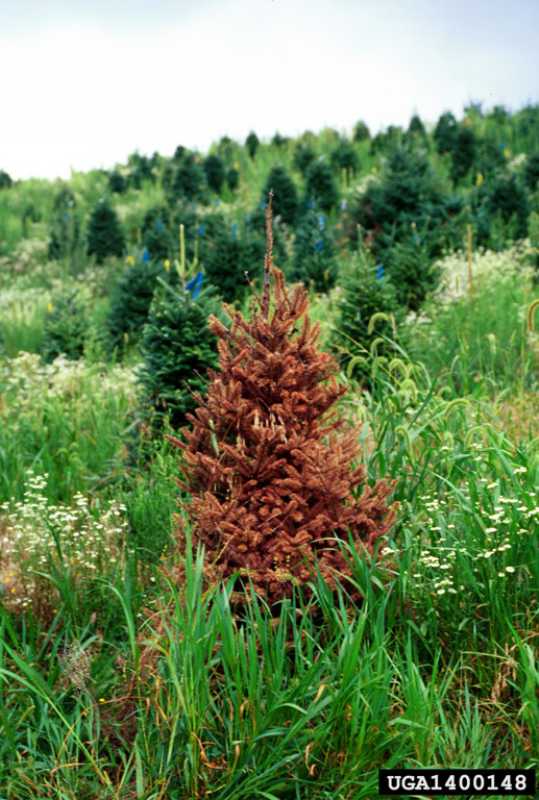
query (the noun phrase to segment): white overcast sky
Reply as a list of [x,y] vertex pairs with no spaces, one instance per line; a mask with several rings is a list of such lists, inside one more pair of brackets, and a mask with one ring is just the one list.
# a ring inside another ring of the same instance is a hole
[[0,166],[16,178],[69,176],[70,171],[109,166],[125,160],[131,151],[172,153],[178,143],[203,150],[224,134],[241,139],[252,129],[265,138],[277,131],[292,135],[328,125],[346,131],[361,117],[375,130],[390,123],[406,124],[414,110],[430,122],[448,108],[459,114],[469,100],[482,100],[487,108],[498,102],[514,109],[539,100],[539,0],[235,0],[0,0]]

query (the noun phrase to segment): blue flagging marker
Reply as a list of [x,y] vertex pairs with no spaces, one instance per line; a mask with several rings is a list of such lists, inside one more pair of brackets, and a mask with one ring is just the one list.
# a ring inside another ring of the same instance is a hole
[[200,270],[198,273],[185,284],[185,288],[191,295],[194,300],[200,295],[204,278],[203,274]]

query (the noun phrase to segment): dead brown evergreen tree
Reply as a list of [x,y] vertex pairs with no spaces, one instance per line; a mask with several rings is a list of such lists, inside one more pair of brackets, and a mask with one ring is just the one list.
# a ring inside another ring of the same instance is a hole
[[350,575],[350,564],[337,540],[351,537],[355,548],[363,555],[372,552],[376,541],[387,533],[394,520],[394,509],[386,502],[393,486],[384,480],[369,488],[363,466],[353,466],[359,458],[358,430],[348,426],[335,413],[335,403],[347,391],[336,383],[337,365],[333,357],[317,350],[319,328],[308,321],[308,294],[302,285],[287,291],[282,273],[272,266],[271,196],[267,214],[267,249],[262,297],[256,299],[250,321],[229,307],[230,328],[210,317],[210,329],[218,336],[219,370],[211,373],[206,397],[197,397],[199,406],[189,418],[192,428],[183,430],[182,438],[170,438],[183,452],[181,487],[192,495],[178,524],[178,544],[183,553],[186,542],[185,524],[190,525],[192,546],[205,545],[205,575],[210,582],[241,575],[244,586],[251,580],[257,592],[272,602],[291,594],[293,585],[301,586],[312,580],[318,570],[329,585]]

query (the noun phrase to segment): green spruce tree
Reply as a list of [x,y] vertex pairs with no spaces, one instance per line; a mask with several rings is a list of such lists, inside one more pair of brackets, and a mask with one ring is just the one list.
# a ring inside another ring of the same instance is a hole
[[203,166],[207,182],[209,189],[217,194],[221,193],[226,177],[226,172],[224,164],[221,158],[215,154],[211,154],[204,159]]
[[258,137],[255,132],[251,131],[248,135],[245,142],[245,146],[250,158],[254,159],[260,143]]
[[[370,377],[373,355],[390,355],[395,352],[392,344],[397,338],[397,326],[404,316],[398,301],[395,288],[380,266],[376,266],[372,258],[363,247],[353,257],[342,274],[342,294],[339,301],[334,329],[330,341],[330,347],[337,356],[343,369],[347,369],[355,378],[367,383]],[[376,349],[373,353],[373,344],[376,340]]]
[[208,381],[208,370],[216,367],[218,362],[217,355],[216,337],[208,328],[209,315],[218,313],[218,302],[214,294],[205,290],[195,299],[185,290],[173,290],[166,286],[161,286],[155,295],[143,333],[141,348],[143,363],[139,376],[143,392],[142,400],[145,407],[154,411],[158,422],[166,416],[174,429],[186,424],[186,415],[197,407],[195,393],[204,392]]
[[268,196],[271,190],[273,193],[273,213],[275,217],[279,217],[285,224],[294,225],[297,216],[299,203],[297,190],[293,180],[282,166],[276,166],[271,171],[268,176],[262,195],[262,203]]
[[102,263],[108,256],[122,256],[125,251],[125,238],[117,214],[108,200],[104,197],[96,204],[91,215],[88,227],[87,240],[87,255],[93,255],[98,263]]
[[323,211],[329,212],[336,207],[339,201],[339,192],[334,177],[333,172],[329,164],[322,159],[316,159],[309,167],[306,174],[306,201],[314,203],[317,207]]
[[318,292],[327,292],[334,284],[337,273],[337,265],[334,244],[327,228],[327,221],[324,214],[308,209],[299,220],[294,240],[292,264],[288,277],[292,281],[302,282],[306,286]]

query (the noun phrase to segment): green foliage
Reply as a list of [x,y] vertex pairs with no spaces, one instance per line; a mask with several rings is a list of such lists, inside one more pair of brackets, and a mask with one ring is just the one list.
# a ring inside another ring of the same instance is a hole
[[62,355],[71,360],[76,360],[82,357],[89,330],[89,322],[87,309],[77,290],[64,290],[52,296],[52,300],[45,319],[43,340],[41,347],[41,352],[45,361],[50,362]]
[[488,201],[490,215],[500,214],[505,223],[513,223],[514,238],[526,238],[528,227],[528,216],[530,209],[527,193],[514,175],[500,176],[493,184],[489,192]]
[[451,168],[451,177],[454,183],[460,182],[468,175],[475,163],[478,155],[478,140],[476,135],[471,127],[462,124],[458,129],[451,154],[452,159]]
[[134,407],[132,375],[124,369],[105,364],[88,365],[83,361],[56,361],[46,366],[38,355],[22,353],[16,359],[2,363],[0,370],[0,394],[5,405],[0,430],[0,503],[12,497],[23,500],[25,474],[30,467],[38,474],[48,474],[47,495],[50,502],[70,502],[76,492],[84,492],[124,472],[125,466],[122,460],[126,419]]
[[245,143],[245,147],[251,159],[254,159],[257,151],[260,144],[258,137],[255,132],[251,131],[246,138]]
[[433,138],[437,149],[440,154],[448,153],[452,153],[455,148],[459,130],[458,124],[456,119],[452,112],[444,112],[439,118],[433,132]]
[[403,131],[399,126],[389,125],[385,131],[381,131],[374,136],[371,140],[370,151],[372,155],[385,154],[390,154],[396,149],[402,146],[403,140]]
[[[459,223],[460,203],[447,193],[424,154],[409,148],[398,148],[390,157],[380,180],[370,185],[367,190],[349,210],[346,228],[352,242],[357,238],[358,225],[372,237],[375,256],[383,264],[397,289],[401,302],[415,308],[434,284],[430,262],[442,252],[445,247],[454,241],[459,241]],[[418,264],[417,271],[414,262],[417,258]]]
[[128,185],[136,189],[141,189],[144,181],[153,182],[155,178],[154,171],[156,164],[157,153],[151,158],[135,152],[128,157]]
[[339,199],[339,193],[333,173],[329,164],[321,158],[313,161],[307,170],[306,177],[306,197],[308,201],[312,201],[322,210],[328,212],[337,206]]
[[293,167],[297,170],[304,176],[305,176],[309,167],[316,158],[316,152],[310,145],[303,142],[301,142],[295,147],[293,159]]
[[426,141],[427,137],[427,133],[424,125],[421,119],[418,114],[414,114],[411,118],[408,129],[407,133],[409,137],[416,138],[419,140]]
[[52,260],[67,258],[73,258],[81,243],[80,223],[77,211],[76,195],[65,185],[57,194],[54,201],[51,219],[50,236],[48,246],[48,257]]
[[435,261],[434,253],[437,249],[436,235],[432,236],[428,229],[418,230],[413,223],[407,235],[402,230],[399,237],[385,250],[383,265],[391,279],[400,305],[412,310],[418,310],[430,292],[436,288],[440,277],[440,273]]
[[2,304],[0,312],[0,357],[14,358],[20,353],[40,353],[44,331],[45,317],[47,316],[48,296],[43,294],[43,290],[39,288],[33,297],[34,292],[26,291],[13,293],[12,297]]
[[532,300],[523,277],[517,273],[513,275],[493,275],[489,280],[477,281],[472,290],[462,297],[446,304],[433,304],[425,309],[431,324],[415,324],[407,333],[407,348],[413,358],[421,361],[433,378],[437,378],[441,386],[449,386],[453,395],[459,396],[492,393],[504,387],[511,387],[511,393],[524,386],[534,390],[537,379],[537,363],[526,339],[526,329],[523,311]]
[[301,217],[298,223],[294,241],[292,263],[288,276],[291,281],[300,281],[317,292],[325,292],[333,286],[337,273],[337,266],[335,250],[332,238],[327,229],[327,222],[323,214],[318,213],[313,210],[308,210]]
[[109,189],[112,193],[121,194],[126,193],[128,186],[128,182],[122,173],[117,169],[110,172],[108,176],[108,183]]
[[332,152],[330,157],[333,167],[338,171],[344,170],[352,175],[355,175],[359,168],[359,161],[356,150],[351,142],[343,139]]
[[108,200],[104,197],[96,205],[91,215],[88,227],[87,238],[87,254],[95,256],[97,263],[102,263],[108,256],[122,256],[125,251],[125,237],[116,213]]
[[195,154],[189,153],[185,153],[177,160],[179,161],[172,178],[171,194],[174,201],[203,202],[206,194],[207,188],[206,175],[204,170]]
[[210,284],[215,287],[226,302],[232,302],[240,299],[244,296],[250,281],[258,278],[262,271],[265,247],[263,215],[260,228],[252,219],[249,224],[232,223],[227,221],[223,215],[215,213],[205,215],[201,220],[198,252],[200,263]]
[[214,154],[207,156],[203,163],[203,167],[209,189],[217,194],[220,194],[226,178],[226,173],[224,164],[222,160],[218,155]]
[[232,139],[228,136],[223,136],[219,141],[216,150],[219,156],[227,166],[230,166],[233,161],[237,158],[240,151],[240,146]]
[[123,348],[127,343],[136,342],[141,335],[143,326],[147,319],[149,310],[156,286],[158,277],[164,277],[166,273],[162,264],[156,261],[145,261],[141,259],[125,269],[112,290],[110,300],[110,308],[106,324],[108,341],[112,348]]
[[489,184],[485,184],[475,191],[471,198],[472,215],[474,219],[477,241],[480,245],[486,246],[498,250],[503,249],[507,242],[527,237],[528,228],[528,216],[530,212],[530,205],[527,193],[515,175],[500,174]]
[[164,260],[172,257],[175,245],[174,238],[171,233],[170,229],[171,225],[170,213],[166,206],[159,206],[150,209],[145,213],[141,231],[143,244],[147,250],[152,260]]
[[12,179],[8,173],[4,170],[0,170],[0,190],[7,189],[11,187],[13,183]]
[[290,225],[294,225],[297,216],[299,204],[297,190],[293,180],[282,166],[276,166],[270,171],[262,194],[261,203],[267,202],[269,192],[273,190],[273,200],[272,204],[274,217],[280,217],[283,222]]
[[426,157],[422,154],[408,148],[399,148],[390,158],[379,182],[372,184],[360,200],[357,209],[357,222],[368,230],[374,230],[378,227],[389,230],[396,226],[405,226],[409,228],[412,223],[418,224],[419,219],[435,215],[440,216],[440,209],[445,207],[445,198],[442,184],[435,174]]
[[165,444],[154,445],[150,460],[146,461],[123,495],[129,527],[129,543],[136,548],[137,555],[143,563],[157,563],[172,541],[173,516],[177,508],[177,488],[173,475],[175,460],[167,452]]
[[524,171],[524,175],[526,184],[531,191],[535,191],[539,186],[539,152],[536,152],[529,155],[527,159]]
[[271,143],[274,146],[278,148],[282,148],[286,146],[290,141],[289,137],[283,136],[277,131],[272,138]]
[[201,234],[199,241],[199,257],[201,266],[211,285],[215,286],[225,301],[230,302],[243,296],[247,287],[247,283],[244,273],[246,269],[244,241],[240,237],[238,224],[229,223],[220,213],[204,215],[200,228]]
[[238,170],[234,167],[230,167],[226,173],[226,181],[228,188],[231,192],[235,192],[239,186],[240,178],[240,174]]
[[370,372],[370,363],[374,356],[391,355],[396,354],[393,346],[385,340],[395,341],[397,337],[397,322],[401,320],[403,315],[394,286],[380,268],[376,266],[367,252],[362,248],[359,252],[355,252],[340,274],[341,295],[338,303],[333,332],[330,339],[330,347],[336,354],[343,368],[357,379],[365,382]]
[[143,389],[143,403],[154,410],[158,419],[166,416],[174,429],[180,427],[186,423],[185,415],[196,408],[195,392],[203,392],[207,383],[207,370],[217,366],[216,341],[214,334],[209,331],[207,324],[209,315],[219,309],[214,295],[205,291],[195,300],[187,291],[175,291],[164,285],[157,293],[152,303],[142,339],[141,348],[143,363],[139,376]]
[[370,132],[368,127],[364,121],[360,120],[356,124],[354,128],[353,137],[354,142],[362,142],[370,138]]
[[531,260],[539,276],[539,212],[531,212],[529,220],[529,234],[532,251]]

